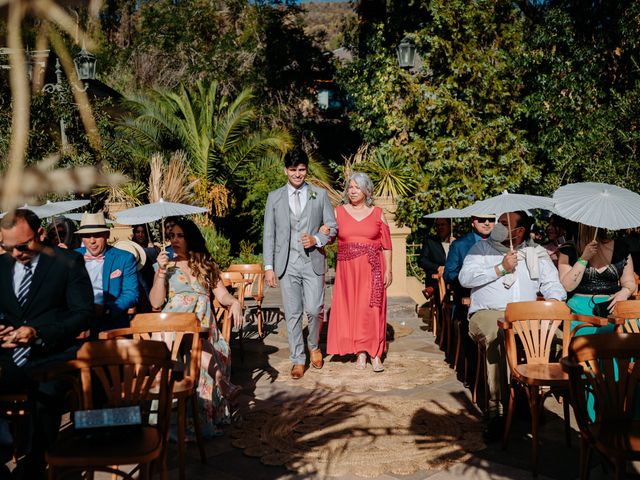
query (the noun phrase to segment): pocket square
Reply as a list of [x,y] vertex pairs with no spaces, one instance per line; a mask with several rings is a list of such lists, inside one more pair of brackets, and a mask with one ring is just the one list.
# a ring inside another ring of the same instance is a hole
[[119,269],[116,270],[112,272],[111,273],[109,278],[112,279],[117,278],[121,276],[122,276],[122,271]]

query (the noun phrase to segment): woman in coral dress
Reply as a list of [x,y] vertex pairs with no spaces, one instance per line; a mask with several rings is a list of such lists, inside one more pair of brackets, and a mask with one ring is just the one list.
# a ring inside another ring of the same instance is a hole
[[166,252],[161,252],[158,256],[158,267],[150,294],[151,305],[156,310],[160,309],[164,312],[192,312],[196,314],[202,327],[208,328],[210,333],[208,341],[203,344],[201,367],[198,390],[200,424],[205,437],[221,435],[220,425],[230,423],[229,403],[239,392],[240,388],[230,382],[231,353],[229,346],[218,331],[211,305],[211,294],[223,305],[231,307],[231,315],[237,328],[242,325],[243,319],[242,310],[237,299],[228,292],[220,279],[220,272],[207,249],[204,238],[195,224],[189,220],[178,220],[169,235],[174,252],[171,264]]
[[346,203],[336,208],[336,219],[338,227],[338,252],[336,273],[328,331],[327,353],[340,355],[357,354],[356,368],[365,370],[369,356],[374,372],[384,371],[381,358],[386,349],[386,289],[392,282],[391,265],[391,242],[389,229],[381,209],[372,205],[372,182],[366,174],[355,172],[349,180],[345,196]]

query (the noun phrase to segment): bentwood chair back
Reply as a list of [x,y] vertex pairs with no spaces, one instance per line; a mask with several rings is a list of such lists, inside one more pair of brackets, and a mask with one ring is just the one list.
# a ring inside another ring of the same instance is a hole
[[179,465],[179,479],[185,479],[186,454],[185,450],[187,401],[191,403],[191,412],[202,464],[207,462],[198,414],[199,410],[197,392],[201,369],[202,344],[200,323],[195,313],[163,312],[154,313],[138,314],[131,321],[130,327],[102,332],[100,338],[107,339],[129,337],[145,340],[158,340],[164,342],[170,350],[172,360],[178,362],[185,367],[183,378],[174,384],[172,398],[177,400],[177,414]]
[[614,305],[613,311],[610,317],[610,321],[616,325],[616,331],[619,333],[640,333],[640,300],[628,300],[619,302]]
[[[566,355],[570,341],[572,315],[568,306],[564,302],[535,301],[507,303],[504,321],[499,321],[499,327],[503,329],[505,336],[506,355],[511,374],[508,411],[503,440],[503,448],[506,448],[515,405],[516,385],[520,383],[526,390],[531,412],[532,426],[532,468],[535,476],[537,472],[538,454],[538,433],[539,419],[544,401],[553,392],[561,394],[565,391],[568,397],[568,376],[563,372],[559,363],[554,363],[551,358],[557,344],[557,333],[562,331],[562,355]],[[567,442],[570,442],[570,431],[568,402],[564,401],[565,426]],[[516,343],[516,334],[524,351],[524,357],[518,354],[518,347]]]
[[264,297],[264,276],[265,274],[263,265],[259,264],[233,264],[228,266],[227,272],[238,272],[242,274],[245,280],[244,291],[245,298],[250,297],[256,302],[256,320],[259,337],[263,337],[263,324],[262,305]]
[[[150,479],[152,463],[159,463],[162,479],[167,477],[164,455],[168,434],[172,380],[171,374],[175,365],[165,344],[161,342],[129,339],[86,342],[77,353],[77,359],[58,365],[47,372],[46,379],[62,378],[69,382],[72,394],[74,411],[135,406],[140,407],[142,425],[127,430],[116,436],[113,428],[107,427],[103,437],[93,434],[89,435],[73,428],[62,431],[59,437],[46,453],[46,460],[49,465],[49,479],[66,476],[72,471],[93,473],[98,471],[114,473],[124,478],[133,478],[134,471],[142,479]],[[118,471],[114,465],[137,465],[133,472]]]
[[640,460],[640,416],[639,412],[640,398],[640,364],[636,362],[640,351],[640,334],[594,334],[576,337],[571,341],[568,356],[561,361],[564,371],[568,373],[572,404],[580,433],[581,445],[580,468],[580,478],[587,479],[589,474],[589,458],[592,448],[601,453],[603,458],[614,463],[617,478],[623,478],[626,471],[626,462]]

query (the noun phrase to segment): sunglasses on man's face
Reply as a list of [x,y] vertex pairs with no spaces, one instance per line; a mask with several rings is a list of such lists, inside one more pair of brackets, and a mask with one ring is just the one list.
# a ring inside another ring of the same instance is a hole
[[0,243],[0,247],[7,252],[13,252],[11,251],[16,250],[19,252],[23,253],[31,251],[30,245],[31,243],[35,238],[35,236],[33,237],[27,241],[19,244],[13,245],[9,245],[4,243]]
[[479,223],[484,223],[488,222],[491,223],[495,223],[495,218],[491,217],[475,217],[476,221]]

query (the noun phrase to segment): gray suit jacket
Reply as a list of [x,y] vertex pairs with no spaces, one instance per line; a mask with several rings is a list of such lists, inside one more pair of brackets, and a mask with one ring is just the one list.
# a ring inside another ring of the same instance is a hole
[[[279,278],[283,276],[287,268],[291,237],[290,212],[287,188],[286,185],[269,193],[266,205],[264,219],[263,252],[264,264],[273,266],[275,274]],[[308,233],[317,237],[322,245],[326,245],[336,235],[337,227],[333,208],[327,194],[326,190],[308,184],[308,198],[304,212],[308,216],[310,229]],[[326,261],[324,248],[313,247],[306,250],[311,260],[314,272],[318,275],[326,273]],[[323,234],[318,231],[323,224],[327,225],[331,232],[329,236]]]

